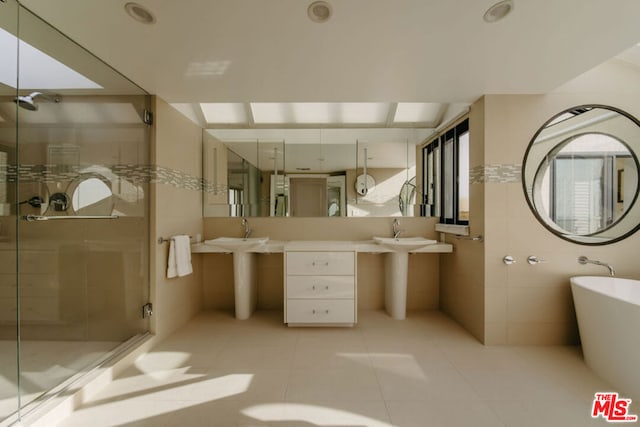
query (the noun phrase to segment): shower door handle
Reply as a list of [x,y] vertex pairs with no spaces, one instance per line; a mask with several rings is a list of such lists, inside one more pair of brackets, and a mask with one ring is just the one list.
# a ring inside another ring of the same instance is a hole
[[54,216],[32,215],[25,215],[20,218],[28,222],[39,221],[56,220],[89,219],[117,219],[120,217],[117,215],[106,215],[102,216],[98,215],[94,216]]

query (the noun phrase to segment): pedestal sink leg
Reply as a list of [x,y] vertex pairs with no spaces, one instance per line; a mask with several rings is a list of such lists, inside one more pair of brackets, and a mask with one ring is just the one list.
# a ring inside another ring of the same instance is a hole
[[408,266],[408,252],[394,252],[386,254],[385,265],[385,307],[388,314],[395,319],[401,320],[406,318],[406,302],[407,288]]
[[248,252],[233,252],[234,278],[235,314],[236,318],[242,320],[248,319],[255,310],[257,301],[257,280],[255,254]]

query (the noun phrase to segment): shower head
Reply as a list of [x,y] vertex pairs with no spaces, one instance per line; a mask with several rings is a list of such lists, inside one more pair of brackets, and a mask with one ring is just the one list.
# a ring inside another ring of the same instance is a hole
[[47,95],[40,92],[34,92],[29,95],[25,96],[17,96],[14,100],[18,105],[20,107],[30,111],[34,111],[38,110],[38,106],[35,102],[35,97],[41,97],[51,102],[57,103],[60,102],[60,97],[56,95],[52,96]]

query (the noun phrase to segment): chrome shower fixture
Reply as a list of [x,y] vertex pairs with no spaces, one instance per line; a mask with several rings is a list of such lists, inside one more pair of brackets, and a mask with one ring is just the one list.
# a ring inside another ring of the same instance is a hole
[[62,192],[58,192],[50,196],[49,204],[53,206],[55,211],[65,211],[68,209],[70,201],[69,197],[66,193]]
[[45,99],[51,102],[58,103],[60,102],[60,95],[55,95],[51,96],[40,92],[34,92],[26,96],[17,96],[14,100],[18,105],[20,107],[30,111],[34,111],[38,110],[38,106],[35,101],[35,98],[40,97]]
[[36,208],[40,208],[44,202],[43,198],[39,196],[34,196],[30,198],[30,199],[19,202],[19,205],[28,204],[33,207]]

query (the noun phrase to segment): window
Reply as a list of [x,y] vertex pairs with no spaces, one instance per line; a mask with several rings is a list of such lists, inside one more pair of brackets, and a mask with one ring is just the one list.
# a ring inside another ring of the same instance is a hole
[[[578,235],[589,235],[597,233],[609,227],[621,218],[624,212],[624,170],[633,166],[633,159],[628,149],[615,139],[603,134],[586,133],[576,138],[571,139],[569,143],[561,143],[562,149],[549,159],[547,168],[543,170],[540,192],[541,204],[549,214],[549,218],[564,231]],[[588,147],[580,150],[580,145]]]
[[463,225],[468,225],[469,215],[469,128],[468,118],[464,121],[445,131],[429,141],[423,149],[423,180],[424,196],[422,213],[427,216],[433,216],[440,217],[440,223]]

